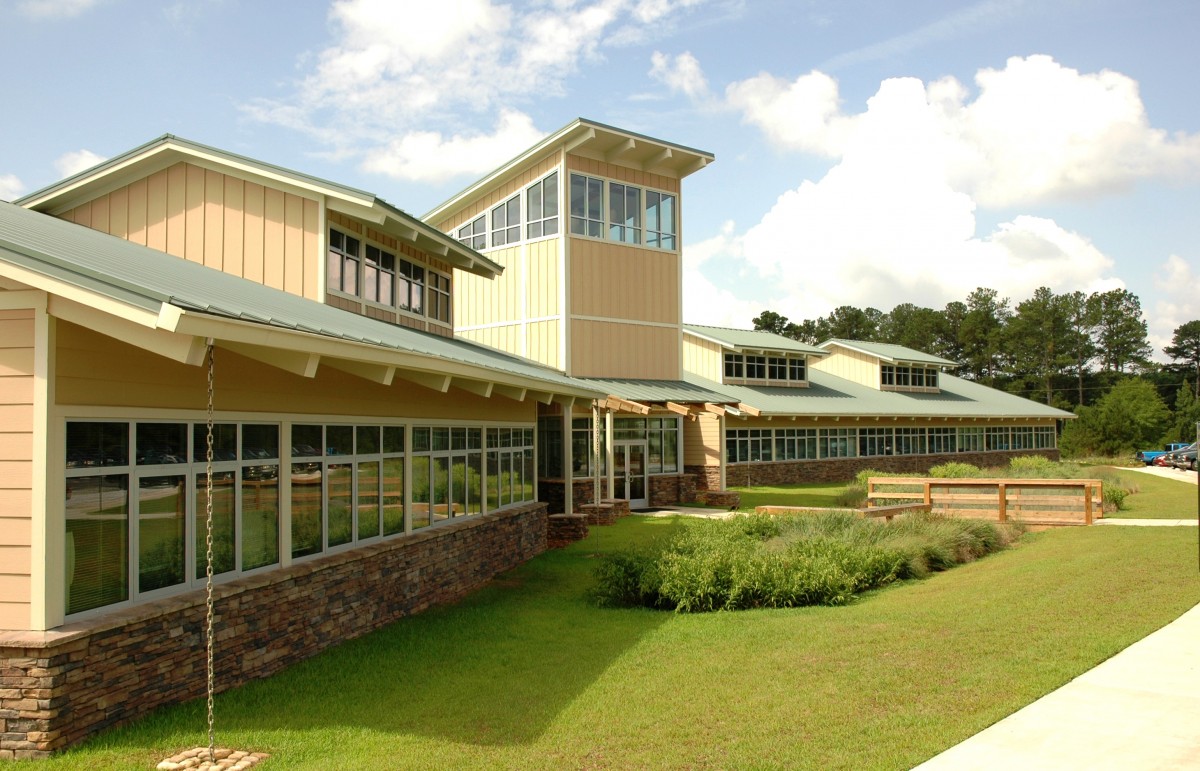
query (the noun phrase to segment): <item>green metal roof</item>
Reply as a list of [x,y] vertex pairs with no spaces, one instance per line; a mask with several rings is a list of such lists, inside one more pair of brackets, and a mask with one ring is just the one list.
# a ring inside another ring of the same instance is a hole
[[955,367],[959,367],[959,363],[930,354],[903,346],[893,344],[841,339],[834,338],[821,343],[820,347],[828,352],[828,347],[836,345],[866,353],[875,356],[888,363],[899,362],[915,363]]
[[764,331],[736,329],[690,324],[684,324],[682,329],[699,337],[708,339],[739,351],[749,350],[754,351],[778,351],[792,353],[801,353],[813,356],[827,356],[829,352],[824,349],[773,333]]
[[592,386],[537,363],[459,339],[453,339],[375,320],[278,290],[69,222],[0,201],[0,273],[6,263],[144,310],[158,311],[164,303],[188,311],[358,343],[460,363],[495,372],[544,382],[547,391],[587,395],[596,398],[606,396]]
[[686,375],[688,381],[700,387],[725,392],[737,401],[759,409],[764,415],[836,417],[939,417],[1000,418],[1074,418],[1071,413],[944,373],[939,376],[940,393],[881,391],[823,372],[809,369],[809,388],[722,385],[694,375]]
[[610,395],[631,401],[656,403],[663,402],[671,402],[683,404],[694,403],[732,403],[738,401],[721,390],[706,388],[692,382],[680,381],[621,379],[579,378],[584,382],[595,388],[604,390]]

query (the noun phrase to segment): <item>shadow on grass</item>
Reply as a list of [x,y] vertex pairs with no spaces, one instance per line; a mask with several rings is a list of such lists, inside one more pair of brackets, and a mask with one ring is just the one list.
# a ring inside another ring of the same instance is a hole
[[[476,745],[527,744],[537,739],[560,712],[592,684],[614,661],[672,615],[648,610],[598,610],[586,597],[599,554],[645,538],[648,531],[665,533],[677,526],[674,520],[633,517],[610,528],[593,528],[591,537],[566,549],[548,552],[498,578],[455,605],[430,610],[334,648],[271,677],[220,695],[217,706],[223,731],[232,734],[353,727],[370,731],[433,737]],[[127,729],[133,745],[180,724],[202,725],[203,704],[194,702],[154,714]],[[109,735],[108,745],[124,744],[123,730]]]

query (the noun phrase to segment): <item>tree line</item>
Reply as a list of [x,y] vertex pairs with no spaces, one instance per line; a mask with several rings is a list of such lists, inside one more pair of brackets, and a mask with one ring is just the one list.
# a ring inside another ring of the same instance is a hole
[[[1177,326],[1171,343],[1163,348],[1171,364],[1154,363],[1140,298],[1123,288],[1088,294],[1080,291],[1057,294],[1045,286],[1037,289],[1030,298],[1014,303],[993,289],[979,287],[963,301],[952,301],[940,310],[902,302],[887,313],[871,307],[840,306],[826,316],[794,322],[776,312],[766,310],[753,319],[754,328],[812,344],[835,338],[899,344],[960,363],[957,375],[1077,413],[1081,419],[1075,424],[1094,423],[1083,418],[1120,384],[1132,380],[1143,382],[1143,386],[1123,386],[1118,397],[1151,404],[1137,414],[1147,416],[1135,442],[1167,440],[1174,434],[1195,438],[1195,420],[1200,420],[1200,319]],[[1110,421],[1106,419],[1095,432],[1102,435]],[[1120,411],[1111,412],[1111,421],[1120,422]]]

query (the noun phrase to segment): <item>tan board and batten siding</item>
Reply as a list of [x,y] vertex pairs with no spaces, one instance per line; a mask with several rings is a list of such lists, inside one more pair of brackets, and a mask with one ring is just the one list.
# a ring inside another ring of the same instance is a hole
[[724,352],[723,346],[718,343],[701,339],[684,331],[683,337],[683,370],[711,381],[721,383],[723,378]]
[[849,350],[839,346],[833,346],[828,357],[811,359],[809,365],[814,369],[831,374],[874,389],[880,390],[880,362],[878,358],[869,354]]
[[270,188],[185,162],[181,162],[61,213],[59,217],[201,264],[310,299],[320,300],[321,243],[318,201]]
[[578,377],[621,378],[656,380],[680,380],[678,327],[641,325],[632,323],[571,319],[571,368],[568,374]]
[[35,372],[35,311],[22,309],[10,310],[0,309],[0,629],[28,629],[31,616],[32,510]]
[[715,415],[698,415],[695,421],[683,420],[684,444],[683,450],[685,467],[700,466],[720,467],[724,443],[720,428],[720,419]]
[[[486,398],[452,388],[445,395],[397,377],[390,387],[371,382],[328,367],[320,367],[313,379],[294,375],[217,347],[215,405],[216,410],[288,415],[312,414],[387,418],[419,415],[421,420],[477,420],[533,423],[534,401],[518,402],[501,397]],[[203,410],[206,400],[205,369],[174,362],[71,323],[60,321],[57,328],[57,400],[69,417],[70,405]]]

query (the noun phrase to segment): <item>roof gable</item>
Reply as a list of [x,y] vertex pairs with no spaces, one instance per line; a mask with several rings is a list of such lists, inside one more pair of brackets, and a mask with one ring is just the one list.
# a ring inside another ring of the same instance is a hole
[[827,353],[832,353],[831,348],[839,347],[865,354],[876,358],[885,363],[904,363],[921,364],[950,367],[959,367],[959,363],[950,360],[903,346],[885,343],[840,339],[835,338],[821,342],[818,346]]
[[703,168],[715,159],[712,153],[672,143],[583,118],[578,118],[480,179],[423,215],[425,221],[438,222],[486,192],[507,180],[558,147],[570,153],[582,155],[644,171],[667,174],[681,179]]
[[371,223],[377,228],[463,270],[487,277],[498,275],[504,268],[481,254],[371,193],[164,133],[156,139],[105,161],[93,167],[13,201],[17,205],[47,213],[56,214],[180,162],[185,162],[321,201],[330,209]]
[[689,324],[683,324],[684,334],[690,334],[700,339],[719,344],[739,352],[749,352],[754,353],[768,351],[790,353],[800,353],[816,357],[826,356],[830,353],[822,348],[806,344],[796,340],[769,332],[756,330],[745,330]]

